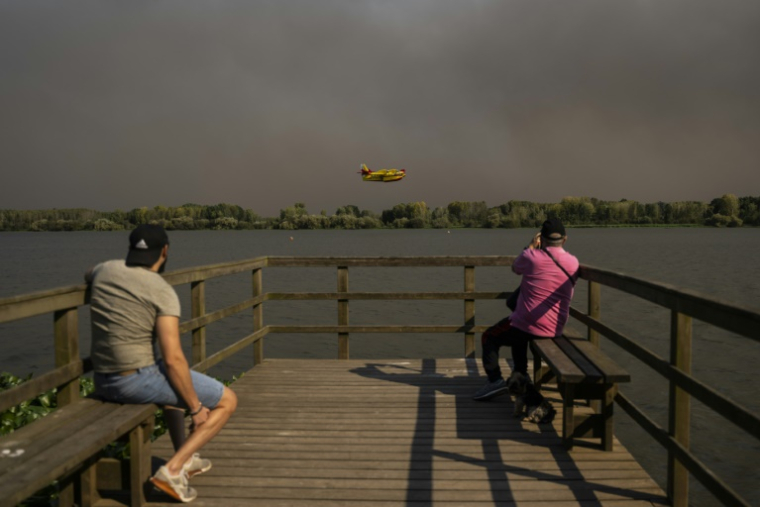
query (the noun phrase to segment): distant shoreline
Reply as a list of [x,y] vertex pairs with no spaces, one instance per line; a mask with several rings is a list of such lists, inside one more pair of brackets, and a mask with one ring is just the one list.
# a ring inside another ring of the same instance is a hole
[[[335,228],[325,229],[303,229],[297,230],[273,229],[215,229],[211,228],[186,230],[174,230],[170,232],[177,232],[232,231],[243,232],[262,231],[279,232],[285,235],[294,233],[336,231],[356,231],[354,230],[397,232],[412,232],[416,230],[438,230],[444,233],[453,231],[470,230],[506,230],[506,228],[472,227],[465,227],[459,226],[445,229],[430,227],[416,228],[416,229],[385,227],[354,229]],[[642,225],[628,224],[608,225],[604,224],[596,225],[567,225],[565,229],[723,229],[758,229],[760,226],[754,225],[744,225],[737,227],[719,227],[701,224],[650,224]],[[75,230],[0,230],[0,233],[14,234],[19,233],[30,233],[34,234],[45,233],[70,233],[74,232],[85,233],[118,232],[128,231],[132,229],[124,228],[104,231],[91,229]],[[538,227],[525,227],[508,228],[510,230],[538,230]]]
[[158,224],[169,230],[248,230],[265,229],[288,230],[359,229],[431,229],[486,228],[503,229],[538,228],[548,218],[560,218],[567,227],[581,228],[612,227],[727,227],[760,226],[760,197],[738,197],[732,194],[726,194],[708,202],[692,201],[645,203],[630,200],[608,201],[585,197],[565,197],[558,203],[537,203],[525,201],[512,201],[489,208],[484,201],[454,201],[443,207],[430,208],[423,201],[398,204],[378,214],[351,204],[339,207],[330,216],[324,209],[318,214],[310,214],[303,202],[281,209],[278,217],[262,217],[252,210],[231,204],[201,205],[189,203],[178,207],[157,206],[104,212],[88,209],[0,210],[0,231],[109,231],[130,230],[139,224]]

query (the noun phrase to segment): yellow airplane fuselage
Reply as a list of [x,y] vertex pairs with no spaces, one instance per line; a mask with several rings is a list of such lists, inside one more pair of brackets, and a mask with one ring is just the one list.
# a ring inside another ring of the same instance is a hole
[[406,176],[405,171],[394,169],[383,169],[376,171],[369,171],[364,165],[362,173],[362,178],[364,181],[368,181],[391,182],[400,180]]

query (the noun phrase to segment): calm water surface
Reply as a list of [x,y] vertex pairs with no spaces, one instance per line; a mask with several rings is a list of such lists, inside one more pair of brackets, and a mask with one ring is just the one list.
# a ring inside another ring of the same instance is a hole
[[[755,309],[760,309],[760,265],[755,258],[760,248],[760,229],[570,229],[567,247],[583,264],[613,270],[699,292]],[[168,270],[239,260],[263,255],[318,256],[516,255],[529,240],[533,230],[475,230],[325,231],[199,231],[170,233],[171,246]],[[80,283],[83,272],[97,262],[124,256],[129,232],[79,233],[0,233],[0,298]],[[695,320],[693,375],[755,412],[760,412],[760,384],[755,373],[760,357],[760,343],[715,330]],[[760,505],[760,471],[755,463],[760,459],[760,445],[723,418],[695,402],[692,411],[692,449],[717,473],[754,505]],[[669,311],[603,287],[602,304],[603,320],[663,357],[668,358]],[[53,367],[51,317],[46,316],[0,326],[0,370],[20,375],[43,372]],[[351,291],[458,291],[463,288],[462,268],[428,268],[415,270],[402,268],[350,269]],[[351,335],[352,358],[460,357],[463,351],[462,335],[370,335]],[[351,302],[351,324],[462,324],[462,302]],[[622,389],[660,425],[667,427],[667,384],[661,377],[609,343],[603,343],[603,349],[629,370],[634,380]],[[335,269],[265,269],[263,282],[267,291],[335,291]],[[276,335],[266,338],[265,357],[337,357],[337,338],[332,335]],[[266,324],[336,324],[336,302],[269,302],[265,307]],[[618,408],[615,433],[664,487],[665,453]],[[242,274],[207,283],[207,309],[223,308],[250,295],[250,275]],[[208,327],[208,352],[218,350],[251,332],[250,313]],[[506,268],[477,268],[476,291],[512,290],[520,280]],[[507,314],[501,301],[478,301],[476,311],[477,324],[493,323]],[[250,353],[241,353],[210,373],[226,378],[251,368]],[[88,316],[83,310],[80,321],[83,355],[88,354]],[[715,505],[712,498],[695,485],[692,499],[695,505]],[[582,281],[575,292],[574,305],[584,310],[587,290]],[[186,318],[189,311],[189,287],[178,287]]]

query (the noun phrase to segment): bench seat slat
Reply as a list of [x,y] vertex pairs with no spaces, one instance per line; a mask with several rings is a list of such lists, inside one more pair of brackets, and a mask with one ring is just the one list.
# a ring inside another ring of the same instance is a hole
[[629,373],[624,369],[618,365],[610,358],[590,342],[584,339],[572,339],[572,343],[578,350],[597,366],[605,378],[606,383],[615,383],[630,382],[631,378]]
[[87,412],[95,409],[103,404],[93,399],[82,399],[66,406],[57,408],[47,415],[7,435],[0,437],[0,450],[4,449],[7,442],[11,440],[34,440],[40,435],[46,434],[51,430],[35,423],[48,419],[57,421],[61,425],[66,424],[71,420],[75,419],[82,416]]
[[577,383],[583,380],[585,376],[581,369],[570,360],[551,338],[545,339],[535,339],[531,341],[531,345],[536,348],[555,373],[560,382]]
[[[58,478],[68,474],[74,470],[84,461],[97,453],[108,444],[117,439],[150,417],[156,410],[156,405],[121,405],[96,402],[105,407],[102,416],[88,424],[81,424],[48,446],[45,452],[25,454],[17,458],[5,458],[15,465],[0,476],[0,505],[15,505]],[[40,425],[40,429],[46,428],[54,432],[58,421],[52,419],[48,421],[44,418],[34,422],[32,426]],[[76,403],[90,403],[88,399]]]
[[24,451],[20,458],[8,458],[0,460],[0,478],[10,469],[16,467],[19,461],[26,461],[38,454],[48,452],[50,448],[56,445],[62,440],[73,434],[80,432],[82,428],[98,422],[111,413],[113,408],[101,402],[92,402],[88,400],[82,400],[71,405],[73,409],[76,405],[79,410],[71,410],[63,414],[58,414],[58,410],[4,437],[0,442],[0,450],[7,450],[11,452]]
[[605,377],[606,383],[625,382],[630,382],[630,374],[623,368],[618,365],[610,358],[585,338],[586,337],[573,328],[565,327],[563,334],[586,358],[596,366]]
[[604,380],[604,376],[587,357],[576,348],[573,343],[563,337],[559,338],[556,338],[555,341],[560,349],[579,367],[586,377],[584,380],[585,383],[597,383]]

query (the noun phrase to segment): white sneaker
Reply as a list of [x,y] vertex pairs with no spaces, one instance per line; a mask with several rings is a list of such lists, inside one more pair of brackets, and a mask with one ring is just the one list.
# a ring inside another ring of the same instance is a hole
[[172,476],[165,466],[161,466],[154,476],[150,480],[153,485],[175,499],[185,503],[190,502],[197,497],[197,491],[189,486],[188,481],[188,477],[184,470],[176,476]]
[[188,478],[192,478],[194,476],[198,474],[206,472],[211,469],[212,465],[210,460],[201,458],[199,453],[194,453],[192,457],[187,461],[183,467],[183,471],[188,475]]

